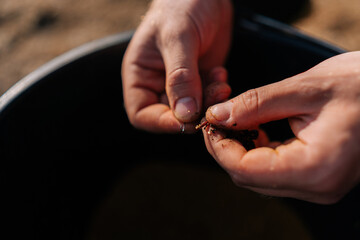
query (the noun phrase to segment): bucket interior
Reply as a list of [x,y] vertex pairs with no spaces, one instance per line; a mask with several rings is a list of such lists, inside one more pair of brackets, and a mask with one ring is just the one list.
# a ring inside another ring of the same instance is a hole
[[[358,194],[352,193],[336,206],[322,206],[286,199],[269,198],[235,187],[223,170],[218,166],[205,149],[201,134],[189,135],[174,135],[152,134],[136,130],[129,124],[123,105],[120,69],[122,57],[131,37],[124,36],[115,44],[83,54],[75,55],[71,61],[42,76],[32,85],[23,90],[2,109],[0,115],[1,175],[1,217],[4,222],[4,233],[17,239],[24,236],[28,239],[172,239],[239,239],[262,239],[266,238],[283,239],[324,239],[330,236],[352,236],[359,234],[360,222],[355,210],[359,213]],[[234,95],[254,87],[280,80],[304,71],[325,59],[339,53],[313,40],[282,32],[276,27],[250,21],[239,22],[235,29],[233,43],[227,65]],[[263,126],[272,138],[282,140],[292,135],[286,121],[280,121]],[[249,22],[258,28],[251,28]]]

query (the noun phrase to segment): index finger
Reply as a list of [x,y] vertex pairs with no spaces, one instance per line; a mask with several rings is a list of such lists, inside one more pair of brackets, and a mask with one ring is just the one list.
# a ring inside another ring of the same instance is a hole
[[220,131],[208,134],[204,129],[204,139],[208,150],[218,163],[233,177],[236,176],[236,183],[244,187],[278,189],[303,189],[306,181],[300,181],[306,179],[304,169],[307,169],[308,158],[307,153],[307,145],[302,140],[296,139],[285,145],[281,145],[274,149],[269,147],[262,147],[247,151],[237,140],[225,138],[225,135]]

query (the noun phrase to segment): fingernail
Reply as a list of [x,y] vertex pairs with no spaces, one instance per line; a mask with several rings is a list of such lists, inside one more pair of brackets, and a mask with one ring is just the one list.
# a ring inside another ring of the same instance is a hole
[[197,114],[198,110],[196,102],[194,98],[190,97],[185,97],[178,100],[177,101],[175,105],[175,109],[174,111],[176,118],[177,118],[182,121],[189,122],[187,121],[191,121],[195,114]]
[[224,122],[228,120],[231,114],[232,105],[231,102],[224,102],[226,103],[221,103],[213,106],[209,108],[210,117],[212,117],[217,121],[220,123],[220,122]]

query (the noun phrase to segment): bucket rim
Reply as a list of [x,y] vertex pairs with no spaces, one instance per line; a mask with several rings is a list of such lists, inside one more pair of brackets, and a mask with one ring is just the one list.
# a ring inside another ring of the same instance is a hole
[[87,56],[94,53],[116,46],[116,45],[129,42],[135,31],[133,30],[112,35],[85,43],[66,52],[54,58],[48,62],[33,71],[18,81],[5,92],[0,98],[0,116],[6,108],[26,91],[30,89],[51,73],[64,67],[79,59]]

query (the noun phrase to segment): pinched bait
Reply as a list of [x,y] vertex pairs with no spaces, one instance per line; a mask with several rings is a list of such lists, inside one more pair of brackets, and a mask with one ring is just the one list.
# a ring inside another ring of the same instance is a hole
[[[248,151],[255,148],[255,145],[254,140],[258,139],[259,134],[258,130],[241,130],[235,131],[221,128],[221,131],[225,133],[226,138],[229,138],[234,139],[240,142],[244,147]],[[211,125],[208,121],[204,121],[196,126],[195,129],[198,130],[202,128],[207,129],[208,127],[208,134],[214,133],[217,129],[215,126]]]

